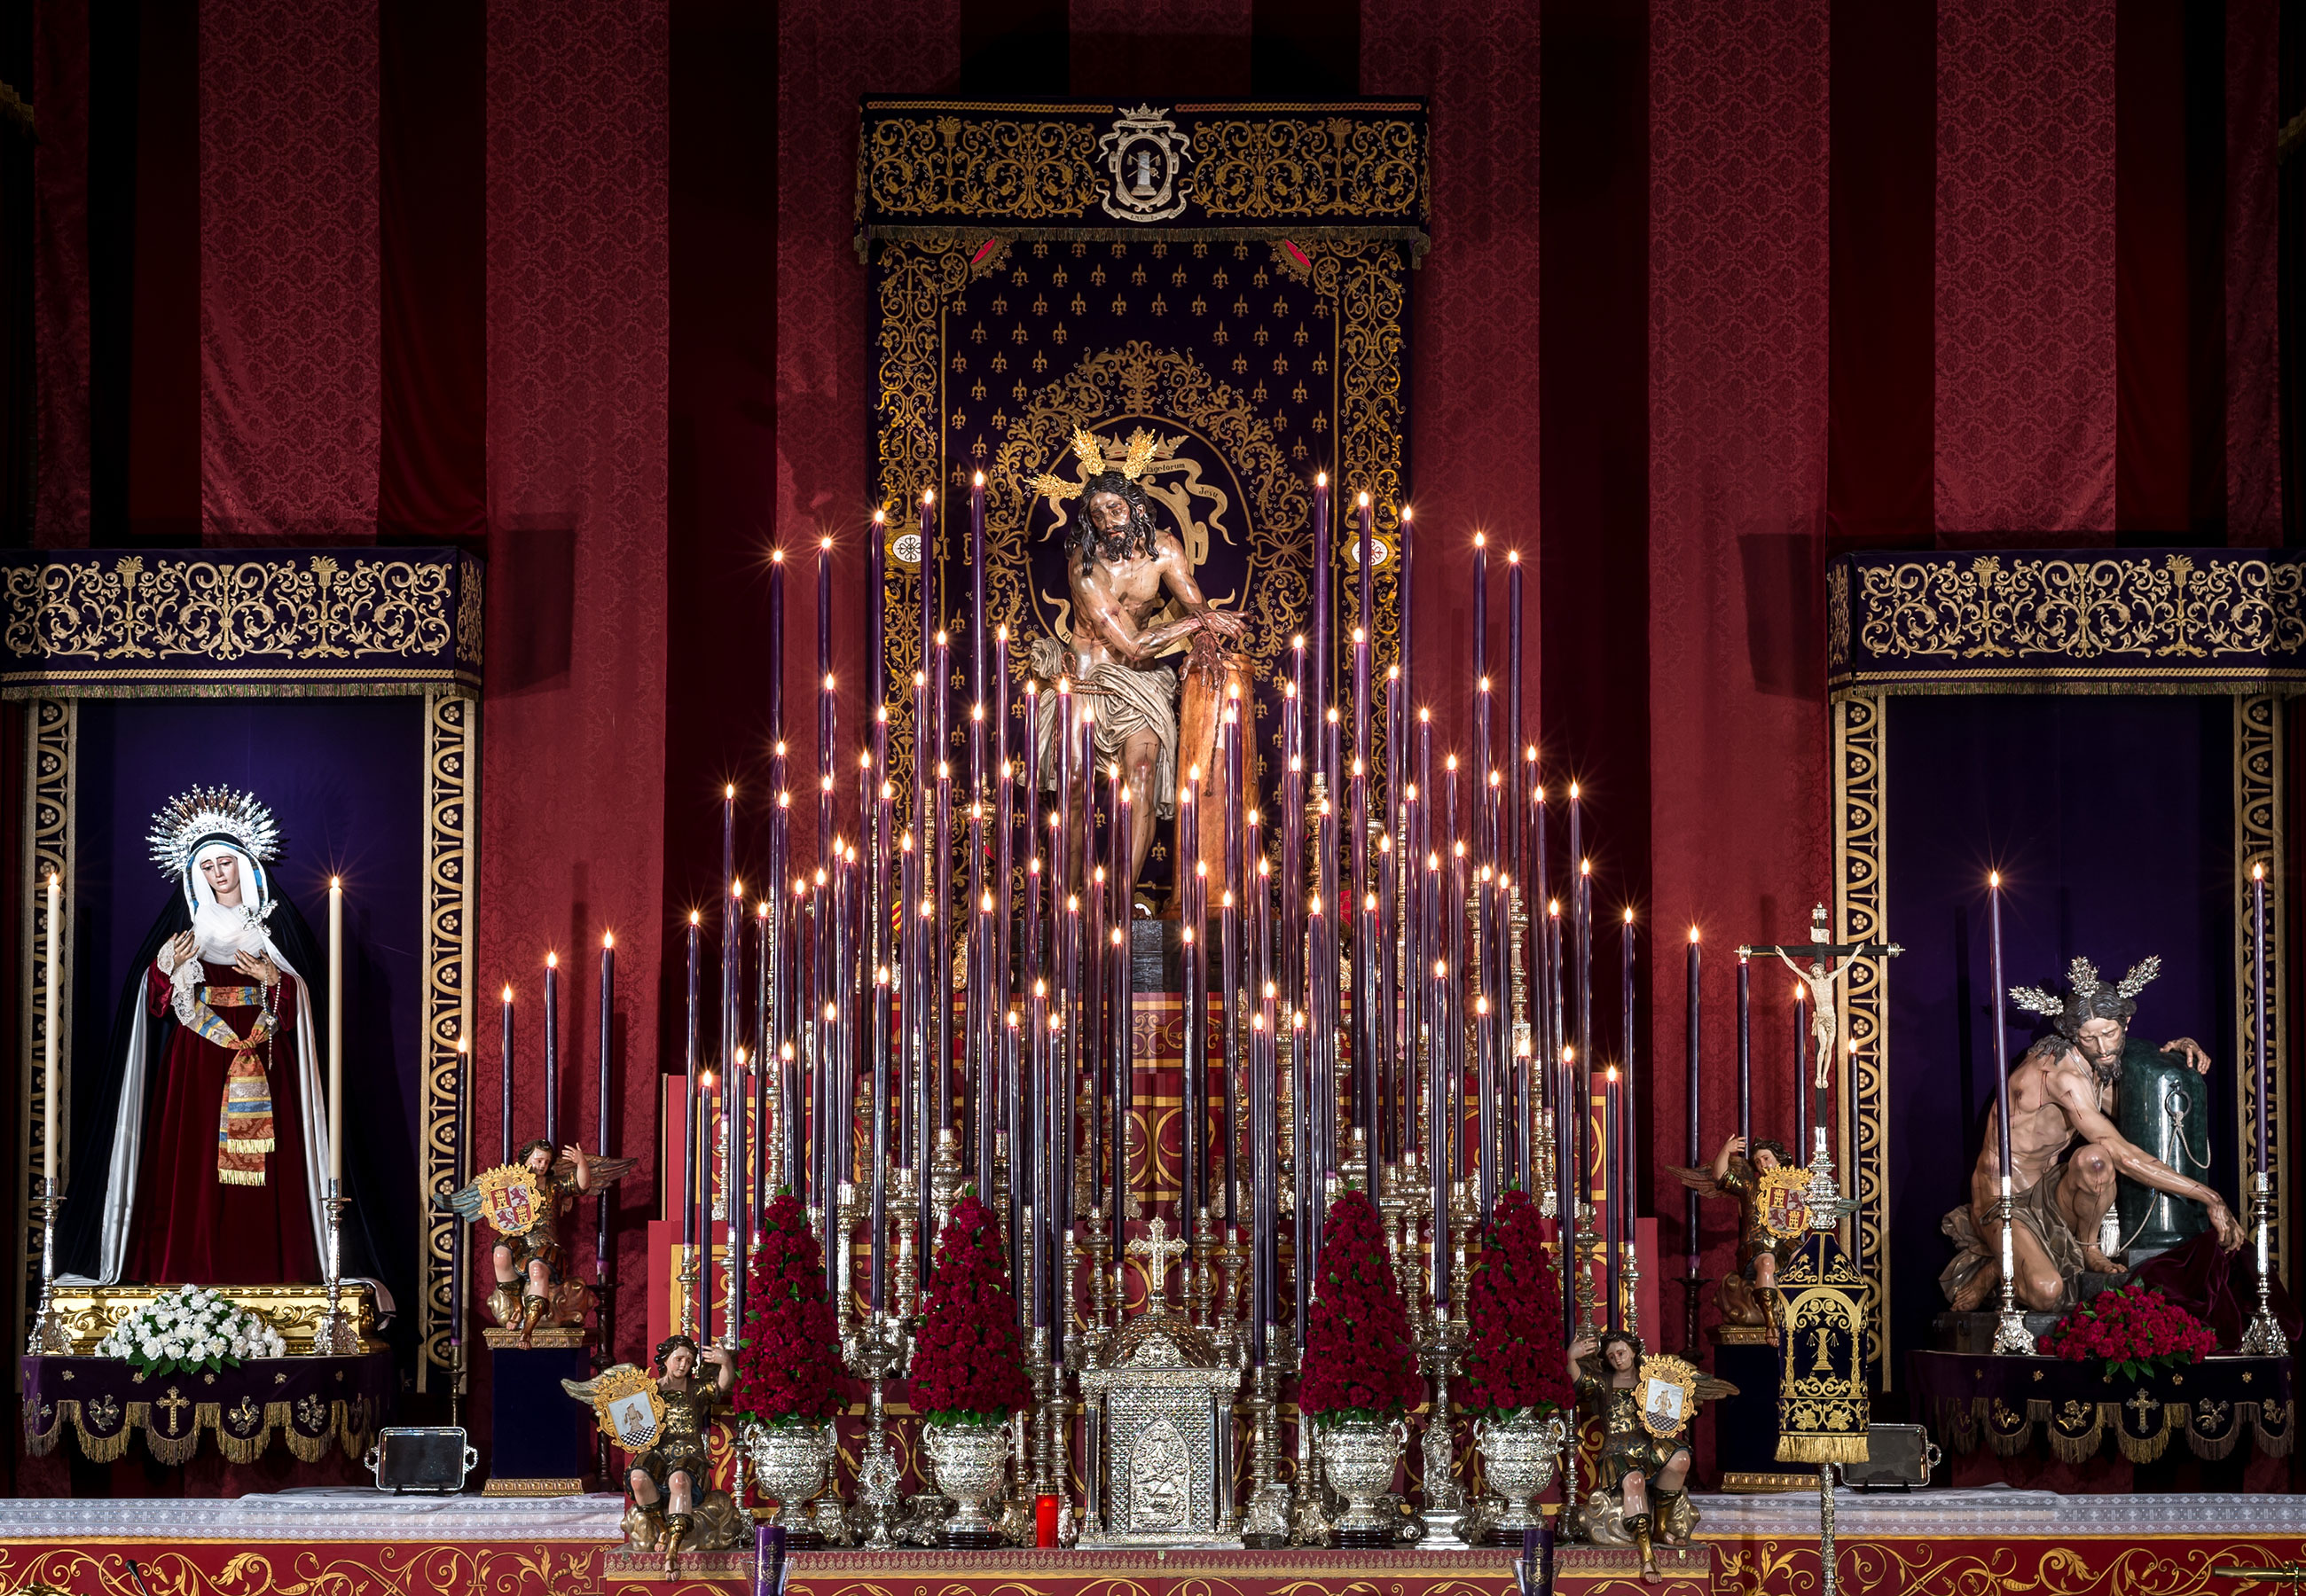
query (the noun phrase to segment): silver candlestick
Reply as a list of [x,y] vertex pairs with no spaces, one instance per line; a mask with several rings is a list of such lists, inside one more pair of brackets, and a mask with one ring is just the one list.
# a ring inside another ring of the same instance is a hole
[[313,1329],[312,1353],[317,1356],[356,1356],[362,1351],[359,1332],[342,1304],[341,1248],[341,1220],[349,1200],[342,1195],[340,1180],[331,1176],[324,1203],[327,1215],[327,1308]]
[[2000,1308],[1992,1351],[1999,1355],[2033,1355],[2037,1350],[2035,1339],[2027,1329],[2015,1301],[2013,1225],[2014,1208],[2009,1174],[2001,1175],[2001,1190],[1994,1210],[2000,1228]]
[[2277,1357],[2287,1356],[2289,1350],[2286,1336],[2270,1310],[2270,1260],[2269,1227],[2273,1207],[2268,1173],[2261,1169],[2253,1177],[2252,1214],[2255,1234],[2255,1258],[2258,1277],[2256,1310],[2242,1339],[2240,1349],[2244,1354]]
[[44,1177],[41,1182],[42,1193],[35,1201],[42,1218],[43,1231],[40,1297],[38,1313],[29,1337],[27,1351],[31,1355],[69,1355],[71,1348],[70,1339],[54,1306],[54,1253],[56,1221],[63,1201],[54,1177]]
[[845,1335],[844,1355],[850,1370],[867,1380],[868,1399],[867,1428],[859,1447],[858,1513],[867,1549],[891,1549],[902,1516],[901,1466],[889,1442],[884,1406],[884,1382],[903,1370],[912,1344],[901,1316],[876,1311]]

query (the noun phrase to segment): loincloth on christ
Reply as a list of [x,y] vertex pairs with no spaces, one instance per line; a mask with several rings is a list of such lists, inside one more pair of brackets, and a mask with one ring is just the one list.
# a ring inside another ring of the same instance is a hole
[[[1151,732],[1159,743],[1152,781],[1159,819],[1174,816],[1178,739],[1175,674],[1165,665],[1139,670],[1108,661],[1096,666],[1072,684],[1076,714],[1085,707],[1093,711],[1093,747],[1100,761],[1118,761],[1128,740],[1140,732]],[[1056,721],[1059,697],[1053,690],[1040,693],[1036,731],[1038,784],[1045,792],[1056,788]],[[1037,645],[1036,671],[1041,664]]]
[[[2014,1222],[2033,1234],[2057,1271],[2063,1284],[2058,1308],[2071,1307],[2076,1299],[2076,1283],[2086,1269],[2084,1240],[2075,1233],[2056,1199],[2068,1166],[2063,1162],[2012,1199]],[[1991,1243],[1977,1224],[1969,1204],[1948,1212],[1940,1229],[1957,1247],[1957,1256],[1942,1269],[1939,1284],[1950,1302],[1984,1270],[1998,1268],[1998,1242]]]

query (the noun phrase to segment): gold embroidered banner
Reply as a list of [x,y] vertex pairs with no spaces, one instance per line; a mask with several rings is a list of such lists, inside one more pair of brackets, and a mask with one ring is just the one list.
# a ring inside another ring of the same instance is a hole
[[0,559],[0,693],[9,696],[252,691],[283,693],[412,692],[435,683],[477,690],[482,665],[483,567],[477,558],[448,549],[356,550],[22,551]]
[[1829,679],[1833,693],[2015,691],[2222,693],[2256,686],[2306,683],[2306,556],[2290,550],[2139,550],[1993,553],[1859,553],[1835,560],[1826,576]]
[[[1010,628],[1014,752],[1025,749],[1021,688],[1033,641],[1070,637],[1072,615],[1058,511],[1030,488],[1040,473],[1070,473],[1072,431],[1085,426],[1115,452],[1140,428],[1174,447],[1143,479],[1158,525],[1183,542],[1208,601],[1249,617],[1258,764],[1268,781],[1279,767],[1281,683],[1294,635],[1311,632],[1313,481],[1323,471],[1337,487],[1331,573],[1333,659],[1309,664],[1345,681],[1356,600],[1351,515],[1354,493],[1369,491],[1375,505],[1374,679],[1398,656],[1393,551],[1406,492],[1408,274],[1422,242],[1426,147],[1422,105],[1106,107],[869,100],[864,109],[858,214],[876,305],[875,500],[891,522],[883,616],[893,774],[909,792],[914,752],[910,684],[921,656],[918,506],[924,489],[937,490],[927,557],[937,563],[937,617],[952,642],[944,705],[951,768],[964,772],[972,695],[970,482],[986,474],[986,627]],[[1166,826],[1146,874],[1156,888],[1170,873]]]
[[1422,100],[1121,106],[1068,102],[1004,104],[877,97],[863,102],[856,226],[859,244],[977,224],[1008,236],[1135,236],[1150,229],[1199,235],[1260,237],[1279,227],[1300,237],[1330,229],[1400,242],[1423,254],[1430,201],[1426,108]]

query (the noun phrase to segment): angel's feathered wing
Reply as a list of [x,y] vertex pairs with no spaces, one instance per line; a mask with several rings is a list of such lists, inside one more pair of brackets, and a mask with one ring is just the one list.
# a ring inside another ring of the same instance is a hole
[[1720,1400],[1740,1394],[1738,1386],[1702,1370],[1697,1373],[1695,1389],[1695,1399],[1702,1403]]
[[604,1370],[592,1379],[581,1380],[564,1379],[560,1382],[565,1392],[574,1398],[589,1404],[594,1401],[599,1387],[614,1376],[628,1372],[639,1372],[636,1366],[628,1363],[620,1363]]
[[1684,1186],[1704,1199],[1720,1199],[1735,1195],[1722,1191],[1710,1169],[1668,1165],[1668,1172],[1681,1182]]
[[[586,1191],[596,1191],[619,1181],[636,1167],[638,1161],[636,1157],[614,1157],[594,1156],[588,1159],[589,1179]],[[575,1160],[564,1156],[556,1162],[552,1174],[563,1181],[572,1180],[576,1173]]]
[[433,1196],[432,1202],[434,1207],[452,1211],[462,1220],[468,1223],[477,1221],[483,1215],[482,1195],[478,1182],[473,1182],[449,1194]]

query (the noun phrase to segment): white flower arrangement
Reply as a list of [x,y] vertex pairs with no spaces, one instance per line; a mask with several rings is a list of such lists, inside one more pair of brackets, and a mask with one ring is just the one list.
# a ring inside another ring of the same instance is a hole
[[134,1365],[139,1375],[216,1370],[237,1366],[252,1358],[275,1358],[286,1355],[285,1340],[260,1315],[212,1291],[188,1284],[141,1307],[118,1323],[95,1348],[95,1356],[124,1359]]

